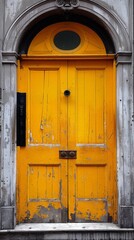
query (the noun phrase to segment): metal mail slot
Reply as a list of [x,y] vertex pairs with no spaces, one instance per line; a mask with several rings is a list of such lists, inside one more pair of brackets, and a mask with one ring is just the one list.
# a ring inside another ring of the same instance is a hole
[[59,153],[59,158],[62,159],[76,159],[77,157],[77,151],[73,150],[69,150],[63,151],[65,150],[60,150]]
[[26,146],[26,93],[17,93],[17,146],[22,146],[22,147]]

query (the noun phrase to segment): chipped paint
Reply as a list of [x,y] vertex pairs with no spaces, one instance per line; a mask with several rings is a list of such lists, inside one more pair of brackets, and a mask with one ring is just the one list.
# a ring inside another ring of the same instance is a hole
[[75,213],[71,213],[70,216],[69,220],[67,221],[72,222],[76,222],[76,217]]
[[5,128],[6,132],[4,140],[4,147],[6,148],[8,146],[10,139],[10,134],[11,130],[9,126],[8,128],[8,126],[6,123]]
[[97,148],[95,147],[102,148],[107,148],[107,146],[104,142],[104,144],[89,144],[79,143],[75,145],[78,147],[90,147]]
[[67,218],[66,219],[67,215],[67,209],[63,207],[61,208],[63,209],[56,209],[51,205],[53,204],[49,204],[47,208],[41,205],[38,205],[36,214],[32,215],[28,209],[26,212],[26,216],[20,221],[22,222],[27,223],[31,222],[29,223],[34,223],[38,222],[39,223],[53,223],[66,222]]
[[38,144],[40,143],[36,144],[38,143],[32,143],[34,144],[30,143],[29,146],[33,147],[34,145],[35,147],[42,146],[51,148],[58,147],[56,148],[60,147],[60,144],[48,144],[42,143]]

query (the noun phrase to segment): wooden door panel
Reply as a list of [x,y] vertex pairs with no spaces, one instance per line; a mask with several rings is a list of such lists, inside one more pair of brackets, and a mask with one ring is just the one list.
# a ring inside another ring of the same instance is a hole
[[94,221],[105,222],[115,218],[116,207],[114,206],[115,192],[115,181],[116,177],[115,172],[115,96],[115,86],[113,72],[112,73],[113,63],[102,60],[101,62],[97,61],[79,61],[69,62],[68,67],[68,85],[72,94],[68,100],[68,137],[69,141],[68,143],[69,149],[73,149],[77,150],[77,160],[69,160],[68,164],[69,164],[69,188],[70,193],[73,197],[69,201],[69,217],[70,221],[82,222],[85,221],[90,222]]
[[100,165],[96,164],[92,165],[88,165],[86,164],[85,166],[81,165],[77,165],[76,168],[77,181],[76,192],[76,221],[78,222],[82,222],[83,220],[88,222],[93,221],[106,222],[107,220],[107,213],[108,215],[107,208],[107,203],[108,205],[107,196],[107,165]]
[[[105,88],[104,75],[105,74],[103,69],[96,69],[90,68],[86,67],[88,68],[83,68],[77,69],[77,80],[76,84],[77,94],[76,101],[77,99],[77,110],[78,108],[77,115],[77,144],[104,144],[105,140],[105,114],[104,116],[105,108],[105,103],[104,96],[105,98],[104,92]],[[81,129],[81,131],[78,130]]]
[[28,200],[29,202],[46,201],[51,200],[51,201],[55,200],[60,201],[60,191],[59,193],[60,188],[59,185],[61,177],[60,174],[60,165],[55,166],[53,165],[39,165],[29,164],[28,169]]
[[99,165],[95,164],[93,165],[84,165],[86,166],[77,165],[77,173],[76,171],[77,176],[76,191],[76,195],[77,199],[81,199],[82,200],[91,198],[93,199],[102,198],[102,199],[106,197],[107,182],[106,181],[106,165]]
[[43,69],[35,68],[31,68],[29,69],[29,73],[30,77],[28,85],[28,108],[29,116],[28,123],[29,127],[28,128],[29,136],[28,140],[30,144],[39,144],[39,145],[43,144],[50,145],[48,144],[60,145],[60,123],[59,119],[60,119],[61,104],[60,99],[61,80],[59,76],[59,72],[62,69],[58,68],[51,67],[47,68],[47,67]]
[[27,145],[23,148],[18,146],[18,207],[19,211],[17,217],[19,222],[63,222],[67,221],[67,160],[63,161],[59,159],[59,150],[62,149],[62,150],[66,149],[67,143],[67,100],[64,96],[64,91],[67,87],[67,70],[66,63],[58,62],[49,62],[45,61],[40,63],[33,62],[26,63],[28,62],[22,63],[23,66],[20,71],[20,78],[18,86],[18,91],[25,91],[27,98],[27,119],[26,123],[27,127],[26,131],[27,133]]

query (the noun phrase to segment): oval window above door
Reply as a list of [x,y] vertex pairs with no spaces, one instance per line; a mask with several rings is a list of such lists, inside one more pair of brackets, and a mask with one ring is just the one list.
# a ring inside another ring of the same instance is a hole
[[29,46],[28,55],[34,56],[32,55],[39,56],[52,55],[63,54],[61,55],[71,54],[75,55],[80,54],[106,54],[106,50],[103,42],[96,32],[86,26],[79,23],[71,22],[59,22],[61,23],[56,23],[49,26],[40,31],[34,38]]
[[54,43],[56,47],[62,50],[73,50],[79,46],[81,41],[80,37],[76,32],[68,30],[66,30],[58,32],[54,38]]

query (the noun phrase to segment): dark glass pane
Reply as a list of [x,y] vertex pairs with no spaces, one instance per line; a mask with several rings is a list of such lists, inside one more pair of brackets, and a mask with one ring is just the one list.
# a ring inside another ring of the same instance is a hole
[[64,31],[57,33],[55,37],[54,38],[54,43],[56,47],[62,50],[72,50],[79,46],[81,39],[80,41],[80,36],[75,32],[67,30],[65,31]]

